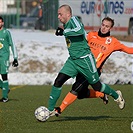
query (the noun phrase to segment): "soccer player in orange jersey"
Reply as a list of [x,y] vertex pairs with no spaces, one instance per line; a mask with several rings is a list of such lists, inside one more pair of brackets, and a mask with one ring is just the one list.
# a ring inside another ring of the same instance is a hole
[[[102,67],[107,59],[113,52],[118,51],[122,51],[129,54],[133,54],[133,47],[128,47],[123,44],[122,44],[115,38],[111,36],[110,35],[110,30],[113,28],[114,24],[114,20],[108,17],[105,17],[102,21],[101,26],[98,32],[96,31],[89,32],[87,35],[88,45],[90,46],[92,53],[93,53],[97,63],[97,69],[100,76]],[[60,106],[60,107],[55,108],[55,115],[58,116],[67,106],[71,104],[78,98],[78,99],[89,98],[103,97],[104,95],[103,93],[99,92],[93,90],[88,88],[89,84],[85,78],[80,74],[78,74],[76,78],[76,82],[73,84],[72,89],[66,96],[62,102],[62,103]]]

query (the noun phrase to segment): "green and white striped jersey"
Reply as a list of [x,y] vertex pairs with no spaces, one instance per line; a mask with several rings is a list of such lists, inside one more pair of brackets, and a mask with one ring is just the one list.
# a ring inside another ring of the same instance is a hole
[[16,59],[18,58],[17,51],[15,46],[12,40],[12,38],[9,30],[8,30],[4,28],[1,30],[0,31],[0,58],[9,58],[10,54],[10,46],[13,54],[13,58]]
[[65,25],[64,23],[64,31],[63,33],[65,37],[69,53],[69,54],[72,59],[76,59],[86,55],[90,53],[90,49],[87,42],[86,37],[86,33],[84,29],[84,26],[83,25],[77,17],[73,16]]

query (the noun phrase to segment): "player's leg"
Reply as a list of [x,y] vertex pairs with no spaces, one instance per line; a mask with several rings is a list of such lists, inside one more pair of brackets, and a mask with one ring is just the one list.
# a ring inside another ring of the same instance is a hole
[[99,81],[93,84],[91,84],[91,85],[95,91],[99,91],[104,93],[113,97],[114,99],[118,104],[120,109],[123,109],[125,106],[125,102],[122,96],[122,93],[120,91],[116,91],[114,90],[106,84],[102,83]]
[[[60,106],[55,108],[55,110],[56,111],[55,114],[56,116],[59,116],[70,105],[77,99],[77,95],[73,94],[72,92],[69,92],[63,100]],[[107,98],[106,98],[106,101],[105,101],[105,99],[104,99],[104,103],[107,104]],[[91,89],[92,90],[92,93],[95,93],[94,96],[97,92],[96,92]],[[99,98],[99,94],[100,92],[99,91],[97,95],[98,95]],[[103,96],[105,95],[102,92]],[[74,92],[74,91],[73,91]],[[106,102],[106,103],[105,102]]]
[[61,70],[55,81],[53,86],[52,87],[52,88],[49,99],[48,108],[50,111],[53,111],[57,101],[61,93],[62,85],[71,77],[75,77],[77,74],[78,73],[75,66],[73,62],[69,57],[68,59]]
[[[89,97],[88,83],[86,79],[80,74],[79,73],[76,77],[76,81],[72,86],[72,90],[66,95],[61,104],[59,108],[58,106],[56,109],[58,115],[59,114],[62,112],[71,104],[76,100],[78,96],[78,92],[82,89],[84,89],[84,96],[81,97],[86,97],[87,94]],[[85,88],[81,88],[83,87],[83,83]]]
[[[62,112],[65,108],[74,102],[77,98],[78,97],[80,99],[85,98],[89,98],[90,96],[93,97],[101,97],[99,96],[103,97],[102,96],[104,97],[104,93],[103,96],[101,92],[97,92],[97,93],[93,90],[91,90],[91,95],[89,90],[88,87],[89,83],[88,82],[81,74],[78,74],[76,77],[76,82],[73,84],[72,89],[66,96],[62,102],[62,103],[59,109],[61,109],[57,112]],[[79,62],[76,63],[79,64]],[[82,65],[82,62],[81,63]]]
[[79,74],[76,76],[76,82],[73,84],[72,89],[74,92],[77,92],[77,97],[78,99],[91,98],[100,98],[98,97],[103,98],[104,97],[104,93],[98,92],[99,91],[95,91],[92,89],[88,88],[89,84],[85,77],[83,75]]
[[2,79],[2,99],[0,99],[1,102],[7,102],[8,100],[9,85],[8,80],[8,75],[9,63],[9,59],[6,57],[5,56],[3,60],[2,58],[0,64],[1,68],[0,66],[0,71]]
[[51,94],[50,92],[49,102],[48,109],[51,111],[53,111],[55,106],[56,102],[60,96],[61,93],[62,85],[71,77],[67,75],[62,73],[59,73],[56,79],[55,80],[54,85],[52,87]]
[[[66,96],[63,100],[59,108],[58,106],[56,109],[59,114],[62,112],[71,104],[78,98],[79,99],[88,98],[92,97],[90,98],[100,98],[98,97],[103,98],[104,96],[104,94],[100,92],[97,92],[92,89],[88,89],[88,85],[89,85],[88,81],[80,74],[79,73],[76,77],[76,82],[73,84],[72,89]],[[104,104],[107,104],[108,100],[106,99],[108,98],[104,99],[104,102],[107,102]]]
[[0,99],[1,102],[7,102],[8,100],[8,94],[9,88],[8,77],[7,76],[9,75],[5,74],[1,74],[3,82],[2,85],[2,99]]
[[[82,67],[79,67],[79,72],[80,72],[85,76],[88,81],[92,86],[95,91],[103,92],[104,93],[113,97],[115,101],[119,104],[119,108],[122,109],[124,108],[125,103],[123,98],[122,95],[118,95],[118,93],[107,85],[102,83],[99,81],[99,77],[96,67],[94,56],[91,54],[89,54],[88,57],[83,58],[83,60],[79,60],[81,61],[77,64]],[[84,68],[86,69],[83,69]]]

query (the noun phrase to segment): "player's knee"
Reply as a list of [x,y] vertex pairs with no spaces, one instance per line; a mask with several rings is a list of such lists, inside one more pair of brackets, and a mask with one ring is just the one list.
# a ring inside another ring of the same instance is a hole
[[75,82],[72,87],[73,93],[75,93],[75,96],[76,94],[78,99],[82,99],[90,96],[87,95],[89,95],[88,88],[88,83],[86,84],[82,84],[79,82]]
[[60,87],[71,77],[63,73],[59,73],[56,79],[55,78],[54,86],[56,87]]
[[96,83],[91,85],[94,90],[96,91],[100,91],[102,87],[102,85],[100,81],[99,81]]
[[57,87],[61,87],[63,84],[61,80],[57,78],[54,83],[54,86]]
[[72,87],[72,90],[70,92],[75,95],[78,96],[78,92],[79,92],[81,88],[80,83],[76,82],[75,82]]

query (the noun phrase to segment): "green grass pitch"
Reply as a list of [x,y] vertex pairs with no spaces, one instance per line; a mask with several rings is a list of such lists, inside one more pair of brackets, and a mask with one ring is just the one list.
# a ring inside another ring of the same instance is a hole
[[[114,101],[112,97],[109,97],[109,103],[105,106],[100,98],[94,99],[89,99],[77,100],[71,105],[58,117],[53,116],[49,118],[46,122],[39,122],[35,119],[34,112],[36,108],[42,105],[47,107],[48,103],[49,93],[50,95],[51,86],[47,86],[43,85],[44,86],[10,86],[11,90],[9,97],[9,102],[5,103],[0,103],[0,133],[133,133],[131,130],[131,123],[133,120],[133,85],[116,85],[110,86],[116,90],[121,90],[123,94],[126,104],[125,108],[122,110],[119,109],[117,104]],[[64,97],[70,90],[72,86],[65,85],[63,87],[61,95],[56,105],[59,106]],[[0,93],[1,95],[1,90]]]

